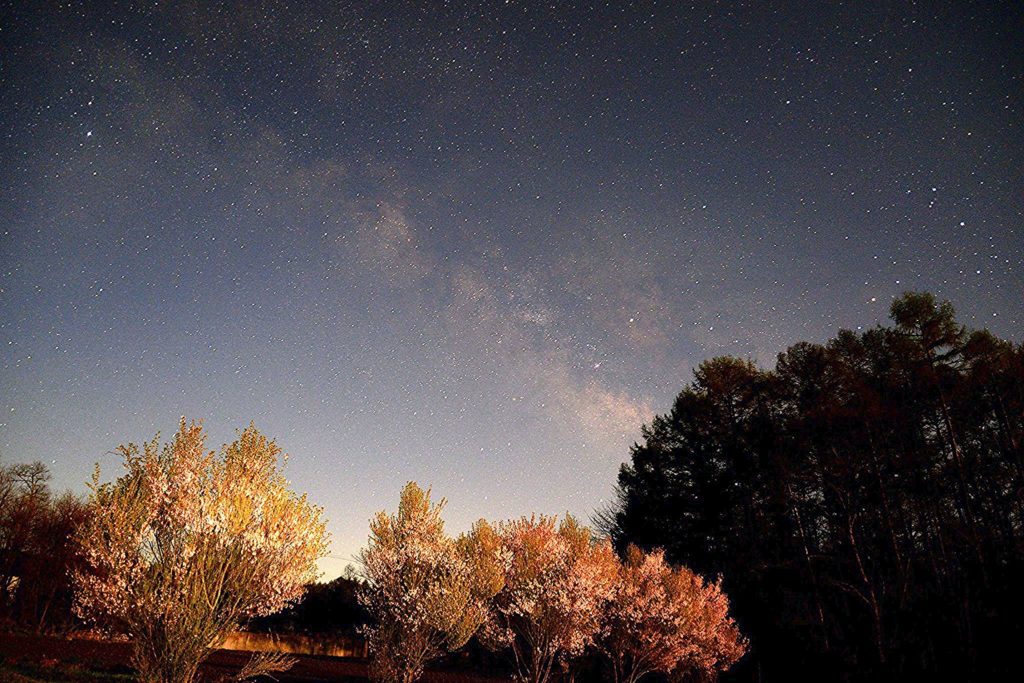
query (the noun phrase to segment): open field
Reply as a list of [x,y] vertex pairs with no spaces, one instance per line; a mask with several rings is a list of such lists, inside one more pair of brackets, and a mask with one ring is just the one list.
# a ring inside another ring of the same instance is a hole
[[[129,683],[134,680],[129,663],[131,646],[126,643],[16,634],[0,634],[0,683],[34,683],[41,680],[50,683]],[[300,655],[290,671],[274,676],[282,683],[363,682],[367,680],[367,662],[363,659],[345,659],[321,656]],[[202,668],[203,680],[212,683],[237,672],[249,658],[250,653],[217,649]],[[495,683],[504,679],[464,671],[444,670],[430,670],[424,677],[425,683]]]

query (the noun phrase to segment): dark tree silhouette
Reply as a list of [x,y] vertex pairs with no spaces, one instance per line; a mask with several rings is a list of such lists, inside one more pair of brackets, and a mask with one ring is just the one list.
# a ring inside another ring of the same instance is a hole
[[316,583],[308,585],[302,599],[281,611],[271,615],[254,619],[247,626],[247,630],[283,633],[337,634],[354,636],[360,633],[361,627],[368,623],[369,618],[365,609],[358,601],[360,582],[350,571],[326,583]]
[[56,497],[49,488],[50,472],[44,464],[38,462],[0,466],[0,620],[24,628],[40,631],[66,630],[76,623],[72,613],[72,591],[69,572],[79,565],[80,558],[71,537],[88,516],[86,506],[80,499],[68,493]]
[[833,680],[930,675],[943,679],[988,680],[1008,675],[1022,628],[1024,550],[1024,348],[957,324],[953,307],[929,294],[906,293],[891,305],[893,325],[858,333],[842,331],[825,345],[800,342],[779,355],[774,371],[760,370],[748,361],[723,356],[703,363],[668,412],[647,425],[618,477],[617,502],[599,518],[620,549],[632,542],[643,548],[665,547],[668,558],[706,574],[722,574],[741,629],[751,637],[752,653],[736,670],[752,680],[784,680],[797,673]]

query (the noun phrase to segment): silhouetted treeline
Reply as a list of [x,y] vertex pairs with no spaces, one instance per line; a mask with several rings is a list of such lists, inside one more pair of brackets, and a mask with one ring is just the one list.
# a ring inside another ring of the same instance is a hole
[[358,599],[359,581],[349,565],[345,574],[327,583],[316,583],[308,585],[302,598],[293,605],[277,613],[252,620],[247,626],[247,630],[263,632],[358,635],[360,628],[368,622],[368,615]]
[[72,592],[69,573],[79,560],[72,536],[87,514],[85,504],[71,493],[55,496],[49,486],[50,472],[44,464],[36,463],[0,465],[0,622],[19,628],[41,632],[66,630],[76,624],[72,612]]
[[926,674],[938,679],[1001,680],[1019,664],[1023,600],[1022,523],[1024,508],[1024,348],[957,324],[950,303],[938,304],[931,295],[907,293],[891,305],[893,325],[858,333],[844,330],[826,344],[798,343],[780,355],[772,372],[731,356],[703,362],[668,412],[649,424],[618,477],[618,502],[600,517],[620,548],[630,541],[646,548],[664,546],[669,557],[702,573],[722,574],[741,630],[751,637],[752,651],[733,676],[745,680],[910,678]]

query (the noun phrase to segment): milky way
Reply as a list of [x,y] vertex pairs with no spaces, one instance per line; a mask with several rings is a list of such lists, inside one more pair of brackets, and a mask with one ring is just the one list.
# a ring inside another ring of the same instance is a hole
[[57,486],[82,491],[93,461],[115,474],[114,446],[172,432],[180,414],[204,419],[215,447],[252,420],[290,452],[289,478],[326,509],[334,539],[328,574],[336,573],[362,544],[371,512],[394,504],[404,481],[415,478],[449,499],[449,523],[458,530],[477,517],[500,518],[536,511],[590,514],[611,496],[615,472],[644,421],[666,408],[701,359],[728,352],[767,363],[789,343],[884,321],[890,299],[905,289],[929,290],[955,303],[964,322],[1019,341],[1024,313],[1022,11],[1017,3],[790,3],[683,3],[532,6],[524,3],[241,3],[210,3],[5,3],[2,26],[0,314],[0,458],[49,462]]

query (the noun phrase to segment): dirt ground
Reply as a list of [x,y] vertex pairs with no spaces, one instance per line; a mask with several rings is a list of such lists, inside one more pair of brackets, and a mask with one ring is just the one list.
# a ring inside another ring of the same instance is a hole
[[[130,647],[127,643],[63,638],[48,636],[0,633],[0,663],[59,671],[67,669],[93,673],[130,674]],[[274,676],[281,683],[304,683],[325,682],[364,683],[368,681],[366,660],[299,655],[296,664],[288,671]],[[203,679],[211,683],[238,671],[252,654],[247,652],[216,650],[210,657],[202,669]],[[445,670],[430,670],[424,675],[423,683],[497,683],[505,679],[463,671]]]

